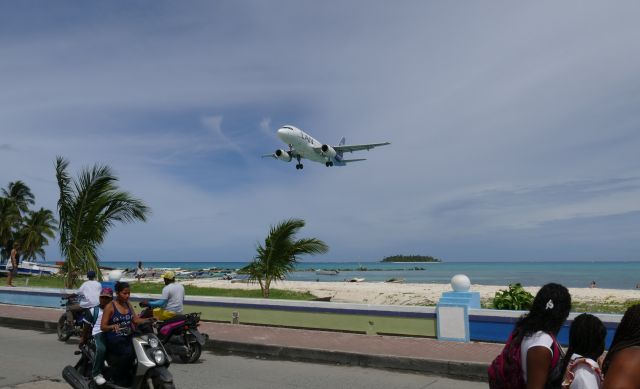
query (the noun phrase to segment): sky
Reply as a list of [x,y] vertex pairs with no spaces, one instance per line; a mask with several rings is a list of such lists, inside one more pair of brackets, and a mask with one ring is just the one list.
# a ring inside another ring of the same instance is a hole
[[[0,187],[21,179],[32,189],[38,206],[55,210],[58,194],[54,168],[56,155],[69,159],[71,176],[97,163],[110,166],[119,178],[120,187],[146,202],[153,210],[148,222],[115,226],[109,233],[99,253],[103,261],[249,261],[255,254],[256,244],[263,241],[271,225],[292,217],[307,221],[297,237],[316,237],[328,243],[330,252],[304,261],[375,261],[394,254],[432,255],[446,261],[477,261],[640,260],[640,24],[640,3],[633,1],[544,1],[527,3],[499,1],[208,1],[26,1],[0,2]],[[324,143],[336,144],[343,135],[349,143],[392,142],[390,146],[352,154],[368,161],[332,168],[308,161],[300,172],[290,163],[259,157],[284,146],[274,133],[285,124],[295,125]],[[57,240],[46,249],[46,260],[60,260]]]

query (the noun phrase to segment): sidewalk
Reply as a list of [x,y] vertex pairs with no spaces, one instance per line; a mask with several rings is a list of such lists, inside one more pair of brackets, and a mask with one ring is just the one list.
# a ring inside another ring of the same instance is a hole
[[[469,343],[442,342],[435,339],[371,335],[246,325],[237,325],[209,322],[201,322],[200,331],[208,334],[210,338],[205,348],[215,352],[255,355],[280,359],[351,365],[398,370],[404,370],[479,381],[485,381],[487,365],[500,353],[503,345],[499,344],[473,342]],[[13,305],[0,304],[0,325],[36,329],[55,332],[57,321],[63,311],[59,309],[30,307]]]

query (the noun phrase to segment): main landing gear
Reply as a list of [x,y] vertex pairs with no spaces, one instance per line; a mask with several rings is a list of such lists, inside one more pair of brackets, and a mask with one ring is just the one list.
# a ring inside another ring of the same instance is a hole
[[332,167],[334,165],[332,161],[327,161],[325,164],[326,167]]
[[301,162],[301,156],[299,155],[297,155],[296,158],[298,162],[298,164],[296,164],[296,168],[297,170],[299,169],[303,169],[303,164]]

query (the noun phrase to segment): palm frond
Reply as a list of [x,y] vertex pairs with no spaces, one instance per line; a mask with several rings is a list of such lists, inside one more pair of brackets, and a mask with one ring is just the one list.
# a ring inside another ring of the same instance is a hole
[[57,162],[56,174],[60,188],[59,213],[60,221],[61,251],[66,257],[66,267],[69,283],[73,283],[77,276],[89,270],[98,270],[99,257],[98,252],[110,229],[117,223],[128,223],[136,221],[146,221],[151,211],[149,207],[142,201],[119,189],[117,183],[118,179],[113,173],[110,167],[96,164],[90,168],[84,168],[80,171],[76,180],[72,180],[66,173],[67,162],[60,157]]

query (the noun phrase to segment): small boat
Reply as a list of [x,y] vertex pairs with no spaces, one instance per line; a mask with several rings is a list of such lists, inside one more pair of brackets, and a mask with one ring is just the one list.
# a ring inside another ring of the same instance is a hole
[[384,282],[391,283],[403,283],[406,281],[402,278],[391,278]]
[[[60,266],[48,263],[25,260],[22,260],[18,265],[18,271],[17,271],[19,275],[52,275],[60,273]],[[6,264],[2,264],[4,265],[0,265],[0,272],[6,273]]]
[[230,280],[231,283],[248,283],[250,282],[248,274],[239,274]]
[[316,275],[335,275],[339,274],[339,271],[337,270],[328,270],[318,269],[315,271]]
[[353,278],[347,279],[347,282],[362,282],[366,279],[364,278],[359,278],[355,277]]

